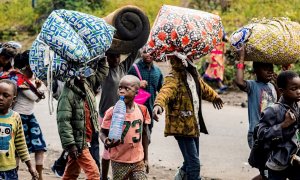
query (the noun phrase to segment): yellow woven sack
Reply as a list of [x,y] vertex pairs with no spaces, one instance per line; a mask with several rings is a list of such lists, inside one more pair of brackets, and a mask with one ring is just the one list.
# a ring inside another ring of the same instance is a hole
[[239,49],[243,43],[245,44],[246,52],[245,60],[285,65],[287,64],[294,63],[300,59],[300,24],[296,22],[291,21],[290,19],[281,17],[282,18],[262,19],[252,19],[250,23],[233,33],[230,39],[231,44],[235,49]]

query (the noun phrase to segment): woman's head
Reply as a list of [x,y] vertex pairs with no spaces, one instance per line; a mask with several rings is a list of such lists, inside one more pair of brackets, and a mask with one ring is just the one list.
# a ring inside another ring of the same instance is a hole
[[15,42],[9,42],[2,44],[0,47],[0,65],[1,67],[5,67],[8,63],[10,63],[13,58],[17,55],[18,51],[21,47],[21,45]]
[[290,71],[284,71],[280,73],[277,78],[277,85],[282,95],[287,101],[294,102],[300,101],[300,80],[299,76],[296,72]]
[[122,78],[121,79],[119,84],[119,88],[118,90],[119,96],[123,96],[125,97],[124,101],[126,102],[124,103],[132,102],[136,94],[137,94],[140,87],[140,80],[135,76],[131,75],[127,75]]

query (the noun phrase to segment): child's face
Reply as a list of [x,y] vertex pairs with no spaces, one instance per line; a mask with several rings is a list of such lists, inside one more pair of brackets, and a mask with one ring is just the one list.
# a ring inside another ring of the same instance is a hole
[[2,66],[2,67],[7,65],[12,59],[12,57],[8,57],[6,56],[0,55],[0,66]]
[[274,74],[273,65],[271,64],[264,64],[262,65],[255,70],[256,75],[258,80],[266,83],[272,80]]
[[300,101],[300,79],[299,77],[295,77],[292,79],[287,81],[287,83],[286,88],[282,89],[282,94],[284,98],[288,101],[292,102],[296,102]]
[[135,85],[131,82],[125,79],[124,79],[120,81],[119,86],[118,92],[119,96],[123,96],[126,98],[124,99],[125,103],[127,103],[133,101],[134,98],[137,93],[137,89]]
[[5,83],[0,83],[0,113],[3,112],[7,112],[10,107],[11,107],[13,102],[15,98],[14,91],[14,87],[13,89],[12,85]]

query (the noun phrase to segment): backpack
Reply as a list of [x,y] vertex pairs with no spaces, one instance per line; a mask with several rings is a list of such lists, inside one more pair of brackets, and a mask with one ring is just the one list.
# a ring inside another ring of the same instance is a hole
[[270,153],[270,148],[265,148],[264,143],[265,142],[261,139],[258,139],[257,134],[258,128],[259,128],[258,124],[257,124],[254,129],[253,140],[254,138],[254,143],[249,155],[248,162],[251,166],[260,169],[264,169],[265,167],[265,165],[269,157]]
[[[266,142],[262,139],[259,139],[258,136],[259,122],[255,127],[254,129],[253,136],[254,143],[249,155],[248,162],[251,166],[260,169],[264,169],[266,165],[266,163],[269,157],[271,152],[272,144],[267,144],[266,146]],[[283,104],[279,103],[274,103],[278,105],[273,106],[273,107],[276,113],[278,111],[280,106],[283,106]],[[277,113],[277,118],[279,118],[279,113]]]

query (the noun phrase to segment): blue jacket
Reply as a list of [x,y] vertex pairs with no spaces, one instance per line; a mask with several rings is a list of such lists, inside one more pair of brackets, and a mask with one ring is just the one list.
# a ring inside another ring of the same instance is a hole
[[286,112],[290,109],[294,113],[299,123],[299,108],[297,103],[294,103],[292,107],[286,104],[284,99],[285,98],[281,97],[278,102],[271,106],[267,108],[262,112],[260,121],[258,124],[258,138],[263,140],[265,147],[270,148],[270,153],[267,163],[266,161],[266,166],[271,169],[276,171],[280,171],[286,169],[290,164],[290,160],[291,156],[296,152],[297,148],[297,141],[296,137],[297,123],[295,123],[288,127],[283,129],[280,124],[285,120],[285,116]]

